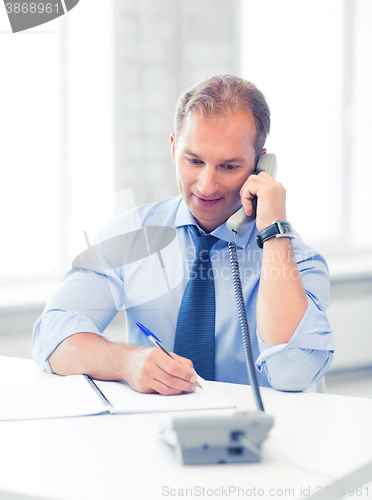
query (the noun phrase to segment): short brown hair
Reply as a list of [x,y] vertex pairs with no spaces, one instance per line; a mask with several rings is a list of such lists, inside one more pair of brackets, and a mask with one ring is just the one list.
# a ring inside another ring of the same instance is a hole
[[201,116],[228,115],[231,113],[250,110],[254,117],[256,133],[254,144],[257,161],[265,142],[270,129],[270,110],[263,94],[254,84],[243,79],[232,75],[226,74],[227,75],[213,76],[196,84],[186,91],[182,93],[177,103],[174,119],[174,129],[176,141],[181,132],[184,118],[190,112],[195,111],[201,114]]

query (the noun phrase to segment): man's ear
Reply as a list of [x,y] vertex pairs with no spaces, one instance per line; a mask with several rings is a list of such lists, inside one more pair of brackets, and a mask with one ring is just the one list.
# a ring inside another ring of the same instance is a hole
[[175,157],[175,151],[176,145],[175,134],[174,132],[170,134],[171,150],[171,155],[172,161],[174,165],[175,166],[176,166]]
[[257,164],[260,158],[260,156],[263,156],[261,155],[266,154],[267,150],[264,148],[263,148],[259,156],[256,161],[255,166],[253,173],[255,174],[256,172]]

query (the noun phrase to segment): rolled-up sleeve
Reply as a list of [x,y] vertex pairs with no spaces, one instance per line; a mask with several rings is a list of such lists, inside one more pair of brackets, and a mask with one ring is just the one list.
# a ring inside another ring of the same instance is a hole
[[276,345],[270,345],[263,342],[256,331],[260,354],[256,361],[258,371],[264,370],[272,387],[279,390],[288,391],[303,391],[315,384],[327,371],[331,364],[334,350],[334,340],[326,313],[329,303],[329,279],[327,266],[323,258],[318,254],[305,255],[299,247],[295,247],[295,252],[297,264],[303,285],[307,294],[307,308],[300,322],[288,343]]
[[77,333],[88,332],[101,335],[101,332],[93,321],[85,315],[78,312],[58,310],[49,310],[35,322],[34,330],[32,348],[34,358],[38,365],[50,373],[52,373],[48,360],[49,357],[59,344],[67,338]]
[[36,322],[33,330],[32,347],[33,356],[38,365],[51,372],[48,360],[49,356],[57,347],[64,340],[74,334],[84,332],[94,333],[100,335],[105,329],[123,305],[123,287],[121,275],[111,270],[105,274],[93,272],[81,272],[70,270],[56,292],[51,298],[47,304],[43,314]]

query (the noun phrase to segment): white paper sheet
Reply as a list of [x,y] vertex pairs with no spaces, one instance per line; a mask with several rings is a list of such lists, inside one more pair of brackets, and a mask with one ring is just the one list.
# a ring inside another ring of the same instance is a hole
[[56,376],[43,380],[39,380],[35,383],[25,380],[21,383],[5,383],[4,380],[0,382],[0,420],[16,420],[61,417],[99,414],[106,411],[105,406],[94,391],[90,387],[84,376],[78,375],[64,377]]
[[172,396],[165,396],[157,394],[145,394],[139,393],[133,390],[124,382],[108,382],[95,380],[94,382],[114,407],[110,409],[110,413],[135,413],[158,412],[181,411],[194,410],[217,409],[235,408],[234,403],[220,393],[207,381],[200,381],[204,389],[197,388],[195,392]]

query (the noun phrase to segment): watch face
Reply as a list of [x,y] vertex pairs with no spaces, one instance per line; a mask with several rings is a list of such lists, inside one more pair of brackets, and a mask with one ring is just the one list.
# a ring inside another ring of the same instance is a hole
[[287,234],[292,233],[292,230],[290,224],[285,222],[282,222],[281,225],[282,230],[282,234]]
[[294,235],[292,227],[290,223],[285,221],[279,221],[278,223],[277,221],[278,228],[280,232],[280,233],[277,237],[286,237],[294,238]]

